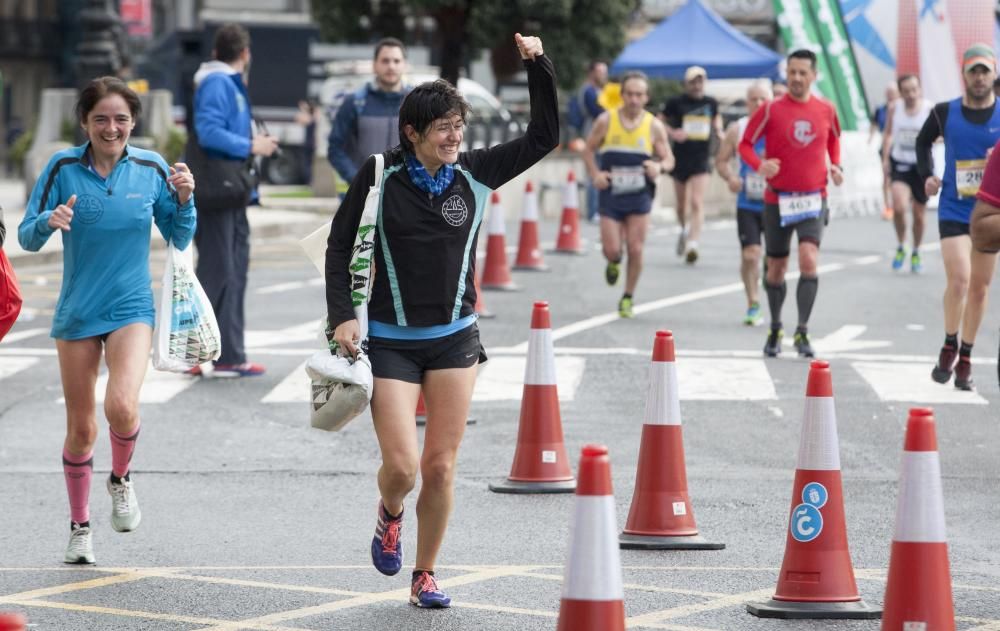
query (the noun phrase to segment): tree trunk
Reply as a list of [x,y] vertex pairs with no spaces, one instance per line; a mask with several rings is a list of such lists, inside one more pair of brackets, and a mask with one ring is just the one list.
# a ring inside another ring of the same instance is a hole
[[437,41],[440,57],[441,77],[454,85],[457,85],[459,74],[465,60],[465,41],[467,37],[466,27],[468,20],[468,9],[460,7],[443,7],[434,14],[437,24]]

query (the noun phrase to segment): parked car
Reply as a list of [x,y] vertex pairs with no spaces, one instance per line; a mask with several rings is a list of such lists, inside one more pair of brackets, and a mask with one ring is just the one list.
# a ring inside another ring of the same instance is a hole
[[[521,135],[526,127],[525,122],[515,116],[483,85],[466,78],[460,78],[457,87],[469,104],[471,109],[462,149],[489,147]],[[356,91],[367,82],[374,80],[369,60],[353,62],[332,62],[327,66],[330,75],[322,85],[319,96],[320,105],[327,115],[320,118],[317,128],[317,150],[325,156],[327,138],[329,134],[331,122],[345,96]],[[436,69],[432,67],[412,68],[403,80],[406,85],[416,85],[439,78]]]

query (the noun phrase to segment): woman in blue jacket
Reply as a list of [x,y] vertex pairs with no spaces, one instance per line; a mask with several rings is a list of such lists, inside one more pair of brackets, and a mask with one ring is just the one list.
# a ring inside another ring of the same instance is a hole
[[187,248],[195,231],[194,180],[187,166],[179,162],[170,168],[159,154],[127,145],[141,108],[137,95],[116,77],[95,78],[80,94],[75,113],[88,139],[85,144],[58,152],[51,159],[35,183],[18,236],[22,248],[37,252],[54,232],[60,231],[63,241],[63,279],[50,333],[56,340],[67,414],[67,435],[63,450],[63,464],[71,511],[71,537],[64,560],[68,563],[94,563],[89,513],[89,500],[93,447],[96,440],[95,387],[103,352],[109,370],[103,409],[110,426],[113,469],[106,486],[112,499],[112,528],[123,533],[138,527],[141,517],[128,469],[139,431],[138,399],[149,357],[155,314],[149,271],[150,227],[154,221],[163,237],[181,249]]

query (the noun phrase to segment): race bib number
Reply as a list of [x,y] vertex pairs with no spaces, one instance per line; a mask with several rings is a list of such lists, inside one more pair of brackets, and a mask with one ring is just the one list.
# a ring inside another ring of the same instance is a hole
[[686,134],[689,140],[700,141],[704,141],[709,139],[711,128],[711,118],[703,115],[685,115],[682,120],[682,127]]
[[912,129],[903,129],[895,132],[896,142],[900,150],[908,152],[916,150],[916,140],[920,130]]
[[960,198],[969,198],[974,197],[978,192],[982,182],[986,162],[985,158],[976,160],[968,160],[956,161],[956,188]]
[[758,201],[763,200],[766,187],[766,181],[761,175],[751,172],[744,177],[744,189],[746,196],[749,200],[753,200]]
[[613,195],[618,195],[641,192],[646,188],[646,181],[645,172],[642,166],[636,166],[632,167],[611,167],[611,191]]
[[779,193],[779,212],[782,226],[795,224],[819,216],[823,209],[823,198],[819,191],[803,193]]

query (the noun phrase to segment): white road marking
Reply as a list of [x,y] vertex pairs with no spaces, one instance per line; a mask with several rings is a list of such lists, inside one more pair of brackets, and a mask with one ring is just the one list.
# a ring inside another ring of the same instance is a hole
[[[867,330],[867,326],[851,324],[842,326],[838,329],[823,337],[812,340],[812,344],[817,354],[823,356],[838,352],[890,347],[892,342],[879,340],[856,340]],[[795,338],[787,337],[783,340],[785,346],[793,346]]]
[[50,329],[42,328],[36,328],[20,331],[14,331],[9,333],[3,338],[5,343],[9,344],[40,335],[48,333]]
[[932,362],[907,364],[884,362],[853,362],[853,367],[871,386],[882,401],[897,401],[936,404],[969,404],[986,405],[988,401],[976,393],[956,390],[951,384],[941,385],[932,382],[930,375]]
[[5,358],[0,358],[0,379],[8,377],[18,372],[25,370],[38,362],[38,359],[34,357],[7,357]]
[[260,401],[264,403],[310,403],[310,380],[304,369],[306,362],[302,362],[293,370]]
[[[638,305],[634,308],[634,314],[640,315],[666,308],[705,299],[745,291],[742,282],[737,282],[681,294]],[[616,311],[588,318],[553,330],[552,338],[555,342],[565,337],[612,323],[621,320]],[[845,264],[834,263],[818,267],[819,274],[829,274],[845,269]],[[500,350],[510,352],[527,352],[527,341],[511,347],[504,347]],[[786,279],[794,279],[799,276],[799,272],[792,272],[786,275]],[[557,311],[552,318],[558,319]]]
[[[155,370],[150,363],[147,367],[146,376],[140,391],[139,403],[156,404],[168,402],[174,397],[193,385],[198,379],[187,375]],[[105,371],[98,378],[95,388],[95,400],[99,404],[104,402],[109,376]],[[61,397],[56,401],[61,404],[65,402],[65,398]]]
[[[473,402],[518,400],[522,399],[526,361],[526,357],[507,356],[492,358],[482,370],[477,380],[473,396]],[[586,359],[582,357],[568,356],[555,357],[557,389],[560,401],[572,401],[583,377],[586,366]]]
[[685,358],[677,362],[678,386],[681,401],[696,400],[774,400],[778,398],[770,375],[763,359],[733,359],[723,360],[700,358]]
[[310,287],[314,287],[325,286],[325,279],[320,278],[304,281],[295,281],[276,284],[258,288],[255,293],[259,295],[266,295],[284,292]]
[[301,342],[315,342],[316,350],[322,348],[320,334],[321,320],[317,319],[308,321],[282,329],[274,330],[249,330],[245,332],[245,344],[247,348],[255,350],[262,347]]

